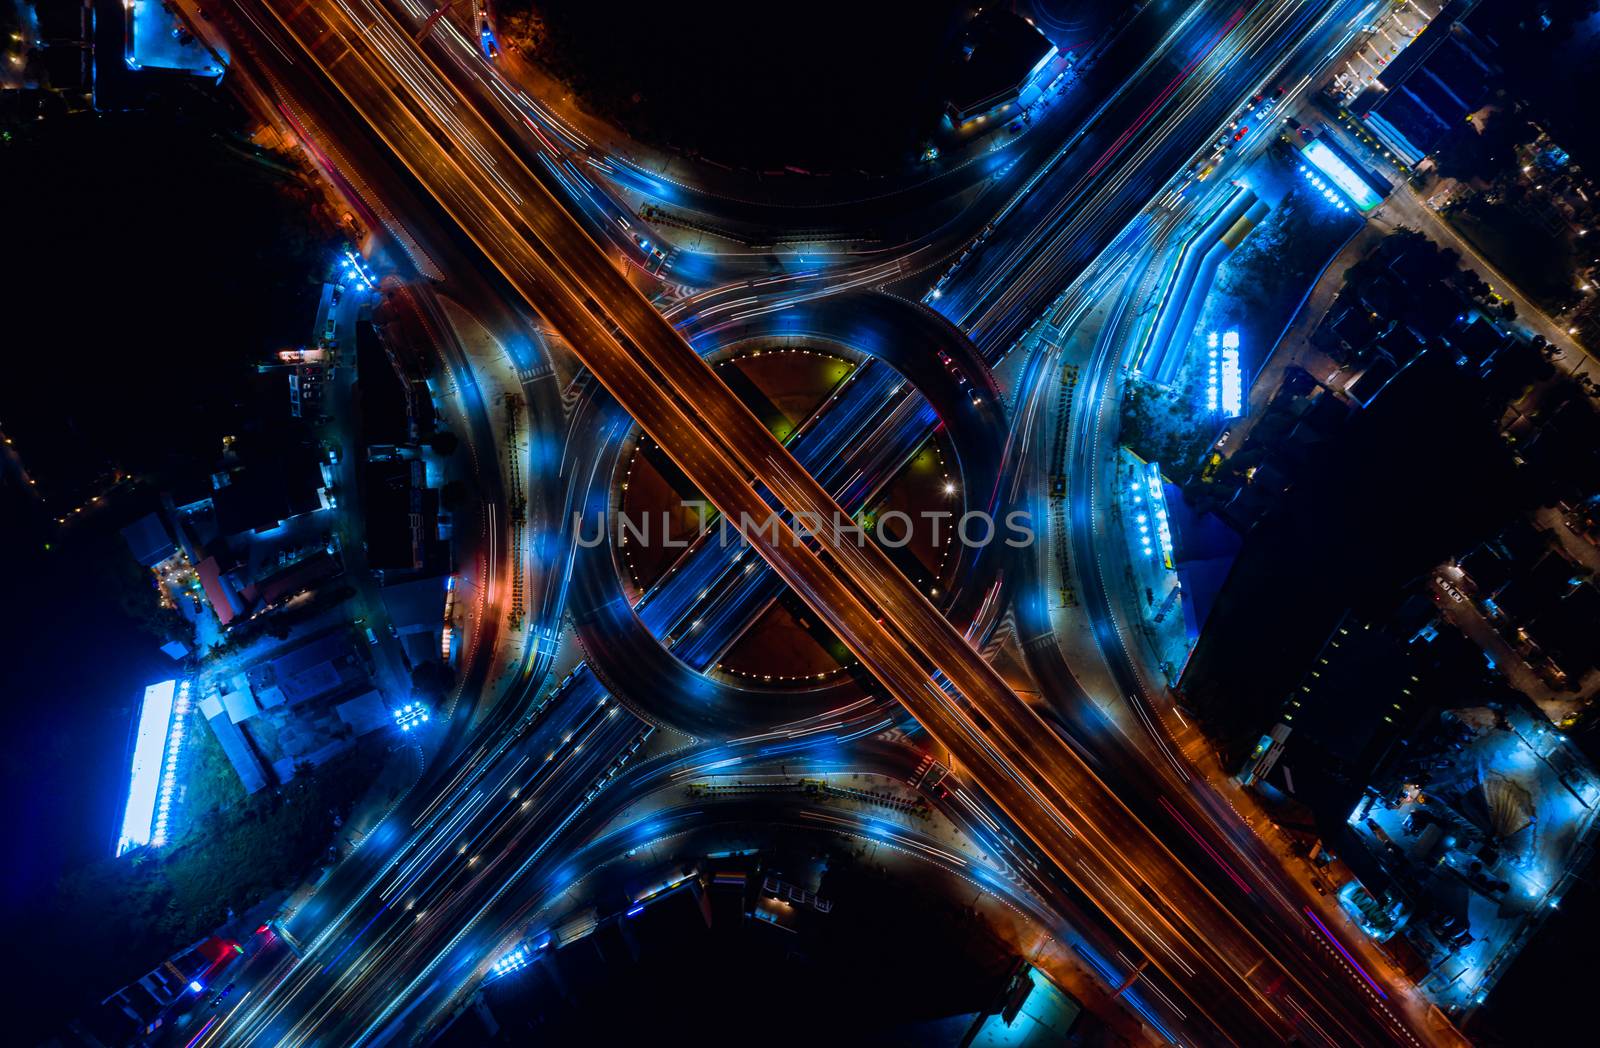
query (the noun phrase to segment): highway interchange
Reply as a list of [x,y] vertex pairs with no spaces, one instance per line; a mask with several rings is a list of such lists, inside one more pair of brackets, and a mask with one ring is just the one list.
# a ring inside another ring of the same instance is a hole
[[[1013,141],[879,200],[808,209],[814,239],[845,238],[872,214],[854,249],[654,252],[617,219],[641,190],[752,228],[793,221],[793,211],[659,183],[636,164],[604,152],[510,81],[449,18],[416,41],[431,8],[414,0],[231,0],[201,4],[285,113],[304,113],[339,150],[331,162],[413,263],[499,328],[548,324],[585,367],[565,410],[543,347],[522,339],[516,364],[545,454],[533,464],[527,564],[512,564],[493,435],[467,397],[484,484],[477,615],[460,676],[463,702],[426,773],[250,963],[251,986],[197,1043],[354,1043],[425,1039],[551,902],[588,869],[646,841],[759,819],[838,820],[838,833],[899,836],[896,845],[981,884],[1088,951],[1146,961],[1104,975],[1138,980],[1127,996],[1156,1038],[1182,1043],[1452,1043],[1454,1032],[1399,1004],[1308,921],[1304,894],[1225,803],[1173,753],[1158,692],[1122,626],[1117,545],[1106,512],[1125,326],[1114,319],[1093,342],[1070,419],[1064,544],[1107,671],[1144,732],[1109,724],[1054,640],[1048,610],[1054,534],[1018,551],[996,544],[972,552],[934,603],[878,550],[823,531],[799,542],[788,529],[688,547],[670,573],[631,605],[606,546],[579,549],[571,518],[607,508],[619,449],[636,423],[726,518],[828,520],[864,507],[938,428],[959,458],[961,507],[1003,516],[1022,508],[1044,531],[1050,416],[1066,342],[1091,306],[1111,301],[1119,318],[1161,244],[1215,185],[1177,180],[1251,94],[1273,83],[1299,92],[1335,60],[1367,5],[1273,0],[1149,4],[1122,28],[1078,84]],[[989,863],[800,799],[780,813],[748,801],[689,801],[682,784],[700,775],[787,769],[866,771],[910,782],[928,754],[953,770],[926,799],[988,855]],[[731,394],[702,357],[774,337],[840,343],[868,359],[784,444]],[[787,586],[828,625],[865,671],[796,693],[733,684],[702,672]],[[537,593],[513,690],[494,704],[476,705],[507,632],[498,623],[511,572],[527,570]],[[980,654],[1009,609],[1043,703],[1025,702]],[[555,640],[569,621],[587,659],[555,682]],[[991,373],[1013,351],[1025,353],[1009,403]],[[647,299],[648,275],[688,293]],[[665,727],[691,741],[672,749],[652,746]],[[417,281],[418,310],[435,312],[427,282]]]

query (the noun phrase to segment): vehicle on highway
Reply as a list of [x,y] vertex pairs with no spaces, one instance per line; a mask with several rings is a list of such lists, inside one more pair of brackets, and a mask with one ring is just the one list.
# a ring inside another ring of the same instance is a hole
[[938,357],[940,361],[951,375],[964,389],[969,383],[965,375],[959,368],[951,356],[945,350],[938,350]]

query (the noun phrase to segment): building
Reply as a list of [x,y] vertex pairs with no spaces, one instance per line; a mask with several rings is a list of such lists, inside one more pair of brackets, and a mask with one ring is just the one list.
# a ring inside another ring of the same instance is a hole
[[72,1023],[73,1030],[89,1043],[105,1046],[139,1045],[149,1043],[147,1038],[206,991],[211,977],[239,955],[241,947],[225,939],[211,937],[180,950],[149,972],[106,997],[88,1014]]
[[1502,556],[1494,544],[1484,544],[1461,559],[1460,568],[1468,575],[1490,621],[1529,662],[1540,667],[1556,685],[1574,685],[1597,667],[1596,637],[1600,635],[1600,592],[1581,566],[1554,549],[1546,549],[1521,561]]
[[245,591],[247,597],[264,608],[273,608],[339,575],[343,569],[338,560],[324,549],[318,549],[308,556],[264,577]]
[[1393,189],[1389,182],[1376,174],[1342,148],[1331,134],[1322,134],[1302,146],[1301,154],[1307,163],[1329,179],[1333,187],[1324,187],[1326,191],[1342,193],[1362,213],[1372,212]]
[[[388,352],[387,342],[379,336],[377,329],[370,321],[357,323],[356,367],[359,378],[357,389],[360,413],[362,443],[367,446],[375,444],[403,445],[413,442],[419,431],[419,404],[408,377],[404,375]],[[430,409],[432,401],[425,401]]]
[[288,374],[290,410],[293,417],[314,419],[321,415],[323,395],[326,375],[324,366],[317,363],[293,365]]
[[263,447],[245,464],[236,465],[213,474],[212,500],[219,534],[228,537],[271,530],[298,516],[327,508],[328,504],[320,468],[315,455],[308,447],[276,448],[269,452]]
[[1435,629],[1437,610],[1424,593],[1414,593],[1380,616],[1344,616],[1283,704],[1278,723],[1269,731],[1241,769],[1241,779],[1272,796],[1288,798],[1309,809],[1324,840],[1334,840],[1349,813],[1387,757],[1398,748],[1402,750],[1415,726],[1434,714],[1441,702],[1503,691],[1503,686],[1489,680],[1487,667],[1476,648],[1456,631]]
[[[279,350],[276,363],[258,365],[258,373],[281,372],[286,373],[289,396],[290,413],[293,418],[318,419],[322,413],[322,404],[327,376],[327,350],[319,345],[309,348],[299,348]],[[318,317],[318,331],[328,322],[331,294],[336,285],[325,285]]]
[[169,529],[158,513],[151,512],[146,514],[133,523],[122,529],[121,534],[134,558],[144,567],[154,569],[179,551]]
[[1379,395],[1399,373],[1403,367],[1387,357],[1380,356],[1375,359],[1362,371],[1358,377],[1347,385],[1345,391],[1349,397],[1363,408],[1370,407]]
[[1395,936],[1388,951],[1430,1001],[1454,1013],[1479,1005],[1534,930],[1557,910],[1570,876],[1585,867],[1593,850],[1596,802],[1600,800],[1600,783],[1577,748],[1512,696],[1438,713],[1408,735],[1406,748],[1396,747],[1347,818],[1341,854],[1360,880],[1347,883],[1340,898],[1363,931],[1382,942]]
[[436,575],[402,582],[393,582],[383,587],[380,594],[385,610],[399,640],[407,663],[412,667],[443,659],[443,633],[446,617],[447,579]]
[[268,784],[291,781],[302,764],[319,765],[354,744],[355,738],[395,723],[388,704],[372,686],[369,665],[351,630],[341,626],[303,643],[299,643],[226,678],[213,680],[199,707],[247,792],[253,792]]
[[235,579],[223,567],[216,555],[205,557],[195,568],[207,600],[220,625],[226,627],[246,611],[246,604]]
[[182,752],[190,706],[191,681],[165,680],[146,687],[138,718],[131,731],[129,788],[116,849],[117,856],[145,846],[161,847],[166,844],[173,806],[176,802],[176,777]]
[[1397,55],[1375,83],[1354,100],[1349,109],[1403,163],[1414,167],[1442,144],[1447,135],[1490,99],[1498,69],[1489,61],[1490,47],[1462,22],[1477,0],[1451,0],[1430,23],[1426,32]]
[[201,700],[199,708],[246,792],[253,793],[267,785],[267,772],[263,763],[233,717],[233,712],[238,709],[237,703],[231,711],[224,704],[219,696],[211,695]]
[[1175,486],[1167,485],[1166,503],[1169,508],[1174,547],[1173,559],[1182,595],[1181,601],[1185,634],[1191,647],[1198,639],[1242,545],[1241,535],[1212,513],[1196,513]]
[[262,708],[272,708],[286,703],[291,705],[327,697],[343,691],[353,690],[368,681],[366,667],[357,656],[348,634],[340,630],[309,642],[251,668],[248,672],[250,687]]
[[1030,22],[1006,8],[992,7],[980,12],[969,24],[958,55],[948,73],[947,112],[952,122],[959,127],[981,118],[1002,117],[1018,102],[1024,91],[1057,54],[1057,48]]
[[432,401],[418,365],[393,353],[372,322],[357,323],[358,392],[361,416],[361,443],[365,451],[358,468],[369,567],[383,573],[441,569],[446,547],[439,540],[439,493],[427,486],[426,466],[417,452],[418,438],[433,427]]
[[419,460],[364,461],[360,468],[366,529],[367,561],[375,571],[412,571],[420,568],[423,564],[427,534],[425,494],[437,495],[422,488],[423,466]]
[[975,1018],[962,1043],[973,1048],[1041,1048],[1070,1043],[1069,1036],[1083,1010],[1078,1002],[1055,985],[1037,969],[1022,965],[1002,997],[996,1010],[982,1012]]
[[1485,314],[1483,304],[1473,297],[1475,274],[1458,269],[1455,259],[1421,237],[1396,233],[1387,238],[1349,270],[1344,287],[1312,335],[1310,342],[1346,367],[1350,376],[1343,388],[1344,395],[1362,407],[1370,407],[1397,376],[1424,360],[1431,366],[1447,361],[1487,378],[1495,374],[1502,361],[1513,360],[1517,354],[1505,352],[1521,345]]
[[[176,486],[162,493],[163,518],[169,522],[179,552],[155,569],[180,613],[198,626],[196,599],[202,596],[224,629],[332,578],[342,570],[332,538],[332,521],[318,514],[333,505],[318,450],[296,427],[290,434],[252,430],[237,438],[225,437],[222,455],[207,483],[190,487]],[[146,522],[127,541],[147,546],[158,538]],[[214,641],[208,628],[202,642]]]

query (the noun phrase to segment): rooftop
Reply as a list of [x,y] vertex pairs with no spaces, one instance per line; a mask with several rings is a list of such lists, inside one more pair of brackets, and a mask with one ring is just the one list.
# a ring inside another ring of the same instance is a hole
[[960,54],[954,61],[949,75],[948,104],[953,116],[959,121],[981,114],[1014,99],[1038,68],[1055,53],[1056,49],[1033,24],[1006,8],[993,7],[980,12],[969,24]]

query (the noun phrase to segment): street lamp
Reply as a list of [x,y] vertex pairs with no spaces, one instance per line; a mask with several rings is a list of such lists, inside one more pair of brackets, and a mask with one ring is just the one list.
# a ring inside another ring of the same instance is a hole
[[491,974],[496,977],[505,975],[520,968],[526,967],[528,960],[526,949],[520,946],[492,964]]
[[423,703],[413,702],[397,708],[392,711],[396,723],[405,733],[422,724],[430,721],[430,713]]

